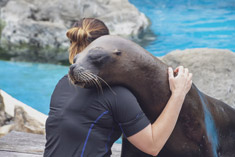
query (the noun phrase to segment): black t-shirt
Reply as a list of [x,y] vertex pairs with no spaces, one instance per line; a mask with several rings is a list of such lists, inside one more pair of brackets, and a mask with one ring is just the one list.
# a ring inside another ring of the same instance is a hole
[[86,89],[75,86],[70,83],[67,76],[64,76],[57,85],[51,97],[50,110],[48,118],[46,122],[46,146],[44,154],[44,157],[76,157],[80,156],[87,157],[95,157],[111,156],[111,148],[113,144],[120,136],[123,132],[124,137],[128,137],[138,132],[147,126],[150,122],[142,111],[136,99],[128,89],[120,86],[113,86],[112,89],[115,93],[114,93],[108,88],[103,88],[103,93],[97,91],[97,89]]

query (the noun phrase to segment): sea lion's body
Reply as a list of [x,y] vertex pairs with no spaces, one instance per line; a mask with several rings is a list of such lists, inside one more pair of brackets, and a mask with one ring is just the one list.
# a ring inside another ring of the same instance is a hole
[[[136,97],[142,109],[151,122],[152,124],[160,114],[170,97],[171,93],[169,87],[167,72],[167,65],[165,64],[138,45],[128,40],[115,36],[103,36],[91,43],[85,50],[75,57],[76,62],[70,74],[73,83],[88,86],[90,84],[83,80],[84,74],[81,78],[79,75],[84,72],[88,71],[102,78],[110,85],[121,85],[127,87]],[[164,147],[158,156],[163,157],[231,157],[235,156],[235,110],[226,104],[220,101],[206,95],[201,92],[193,85],[186,97],[176,126],[172,134]],[[123,139],[122,156],[127,157],[136,157],[149,156],[131,145],[126,139]]]

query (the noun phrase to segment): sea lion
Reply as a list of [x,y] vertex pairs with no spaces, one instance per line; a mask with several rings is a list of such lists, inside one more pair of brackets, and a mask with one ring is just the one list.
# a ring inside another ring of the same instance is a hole
[[[99,81],[108,83],[110,85],[121,85],[126,87],[134,93],[142,109],[152,124],[159,115],[165,106],[171,94],[169,86],[167,70],[168,66],[141,47],[133,42],[117,36],[104,36],[95,40],[85,49],[74,58],[74,64],[70,68],[69,75],[73,83],[84,87],[99,86]],[[196,86],[193,85],[186,97],[178,120],[174,130],[172,134],[158,156],[163,157],[235,157],[235,110],[223,102],[210,97],[198,90]],[[133,146],[125,139],[123,139],[122,156],[126,157],[149,156]]]

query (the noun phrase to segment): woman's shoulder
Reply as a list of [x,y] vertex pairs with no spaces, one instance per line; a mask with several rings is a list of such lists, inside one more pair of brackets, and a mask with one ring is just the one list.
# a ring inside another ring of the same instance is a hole
[[109,94],[110,93],[113,95],[115,95],[115,97],[125,97],[123,96],[128,97],[128,96],[131,97],[135,97],[131,91],[126,87],[120,85],[117,85],[113,86],[109,87],[111,88],[106,88],[106,92],[107,90]]
[[122,91],[126,92],[130,92],[131,91],[127,88],[123,86],[119,85],[114,85],[116,86],[111,86],[111,88],[115,91],[120,92],[124,92]]
[[68,74],[66,74],[59,80],[64,80],[62,79],[68,80]]
[[68,75],[64,75],[57,83],[55,88],[62,88],[62,89],[67,87],[71,87],[69,88],[73,87],[73,88],[76,86],[72,85],[72,84],[69,80],[69,79]]
[[57,84],[65,82],[69,82],[69,79],[67,74],[65,75],[59,80]]

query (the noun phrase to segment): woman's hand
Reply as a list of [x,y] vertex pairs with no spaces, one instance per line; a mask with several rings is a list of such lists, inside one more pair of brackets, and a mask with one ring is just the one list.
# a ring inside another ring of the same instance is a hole
[[192,84],[192,74],[188,72],[188,69],[183,67],[184,66],[179,66],[181,67],[176,68],[174,72],[178,73],[177,76],[174,76],[172,67],[171,69],[170,67],[168,71],[169,75],[169,79],[170,89],[172,92],[172,94],[165,107],[158,118],[157,118],[153,124],[150,124],[145,128],[134,135],[131,135],[133,136],[127,138],[129,141],[139,149],[145,152],[154,156],[158,155],[158,154],[165,144],[172,132],[175,126],[186,95],[190,89]]
[[148,126],[137,133],[127,138],[129,141],[139,149],[144,152],[150,154],[154,156],[157,156],[160,151],[163,147],[171,134],[176,124],[185,96],[190,89],[192,84],[192,74],[188,72],[188,69],[181,66],[177,68],[176,68],[174,72],[178,72],[177,76],[174,77],[173,70],[172,68],[169,68],[168,73],[169,71],[169,77],[170,89],[172,92],[172,94],[165,107],[158,118],[157,118],[153,124],[149,124]]
[[[192,74],[191,72],[190,74],[188,69],[183,67],[184,66],[180,66],[173,71],[174,70],[170,67],[168,68],[169,80],[170,89],[173,95],[174,94],[179,95],[186,96],[186,95],[190,89],[192,84]],[[174,71],[176,73],[178,73],[177,76],[174,76]]]

